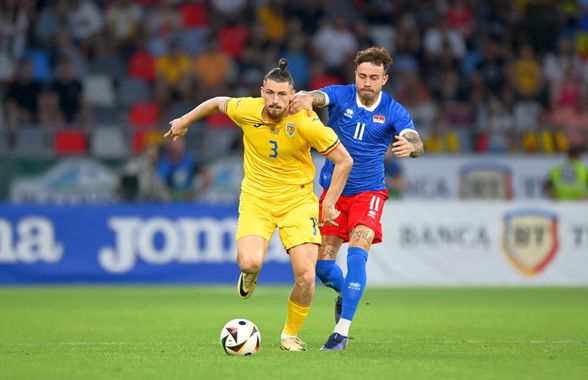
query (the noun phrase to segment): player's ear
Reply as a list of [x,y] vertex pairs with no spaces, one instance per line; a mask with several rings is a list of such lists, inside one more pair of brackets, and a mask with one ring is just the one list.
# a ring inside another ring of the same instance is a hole
[[387,82],[389,78],[388,74],[387,74],[385,75],[384,75],[383,80],[383,84],[384,86]]

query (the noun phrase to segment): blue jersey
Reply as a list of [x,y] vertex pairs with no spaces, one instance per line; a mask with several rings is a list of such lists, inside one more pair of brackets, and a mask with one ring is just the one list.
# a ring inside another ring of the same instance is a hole
[[[329,120],[327,125],[334,130],[353,159],[354,164],[342,195],[349,196],[368,191],[377,191],[386,189],[384,169],[384,156],[394,136],[403,134],[409,131],[416,131],[411,117],[404,107],[388,94],[382,91],[379,99],[375,104],[368,108],[362,105],[357,97],[355,85],[328,86],[320,90],[327,98]],[[320,177],[320,183],[323,188],[328,188],[331,181],[334,165],[331,161],[325,160]]]

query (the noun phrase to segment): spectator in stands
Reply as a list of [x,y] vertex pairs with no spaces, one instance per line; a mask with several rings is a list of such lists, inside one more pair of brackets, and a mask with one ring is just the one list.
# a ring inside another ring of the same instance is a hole
[[552,86],[556,85],[563,82],[566,73],[570,68],[580,75],[581,71],[582,63],[579,56],[575,52],[572,42],[569,36],[563,33],[558,40],[556,50],[554,51],[547,52],[544,58],[543,65],[543,71],[546,78]]
[[286,20],[284,6],[285,0],[271,0],[263,4],[257,9],[257,18],[260,22],[263,25],[266,39],[270,41],[279,43],[284,40],[286,33]]
[[21,63],[18,78],[7,86],[6,93],[4,101],[7,115],[8,137],[9,145],[13,146],[16,140],[19,126],[36,122],[38,118],[38,99],[42,89],[42,84],[32,79],[33,66],[31,61],[25,61]]
[[182,51],[178,41],[172,41],[169,48],[169,51],[156,59],[155,66],[157,93],[161,96],[160,100],[163,104],[167,104],[171,101],[179,99],[185,98],[190,90],[193,68],[191,59]]
[[90,48],[92,42],[91,38],[100,32],[104,26],[104,15],[102,11],[95,2],[88,0],[70,0],[68,2],[70,6],[68,12],[69,31],[74,40],[79,44],[83,44],[86,48]]
[[73,76],[81,80],[86,73],[86,65],[87,59],[83,52],[74,43],[69,33],[65,30],[60,30],[55,37],[54,43],[49,53],[52,64],[55,65],[60,61],[65,59],[69,61],[72,66]]
[[513,144],[514,132],[514,121],[513,117],[508,110],[497,96],[491,95],[478,112],[477,121],[477,129],[479,134],[485,134],[488,142],[488,151],[495,153],[505,153],[509,152]]
[[556,131],[562,131],[567,137],[569,144],[575,146],[586,146],[588,142],[588,92],[585,91],[574,99],[574,104],[570,106],[562,106],[553,108],[547,119],[553,126]]
[[519,47],[517,56],[510,68],[510,83],[512,83],[517,96],[520,98],[532,98],[539,99],[543,92],[544,88],[544,83],[541,65],[537,59],[532,46],[528,43],[524,43]]
[[353,55],[357,50],[358,43],[357,39],[349,25],[348,19],[341,15],[337,15],[332,19],[322,21],[322,25],[316,34],[312,38],[313,47],[315,51],[315,55],[322,60],[330,71],[340,71],[341,67],[347,62],[352,60]]
[[32,24],[31,19],[34,15],[34,1],[3,0],[0,4],[0,51],[6,52],[16,59],[21,58],[27,47],[28,40],[27,37],[28,30]]
[[206,43],[206,46],[203,52],[196,57],[194,61],[194,71],[199,84],[211,88],[217,88],[222,85],[225,81],[235,78],[233,58],[229,55],[219,49],[218,39],[214,36],[210,36]]
[[108,6],[105,12],[106,24],[111,36],[117,41],[119,45],[128,45],[136,35],[139,28],[139,24],[142,18],[142,9],[131,0],[113,0]]
[[569,149],[566,162],[556,166],[550,170],[549,177],[544,186],[545,193],[552,199],[565,201],[584,200],[588,198],[588,170],[581,160],[581,155],[583,151],[582,147],[574,146]]
[[211,175],[205,167],[197,163],[195,159],[186,150],[185,143],[185,139],[180,139],[173,141],[170,139],[164,147],[163,154],[159,157],[158,164],[158,172],[160,177],[166,183],[172,194],[172,199],[176,201],[189,201],[196,200],[201,197],[210,186],[212,179]]
[[158,168],[160,149],[160,144],[146,144],[142,153],[125,164],[121,172],[119,187],[119,194],[122,201],[157,202],[167,202],[171,200],[171,194],[170,190],[159,175]]
[[34,27],[34,35],[37,43],[44,48],[50,48],[53,43],[55,38],[61,27],[67,23],[68,15],[68,7],[67,0],[57,0],[50,3],[40,11],[40,13]]
[[552,83],[550,99],[551,99],[550,106],[556,108],[570,106],[576,103],[576,101],[582,94],[585,89],[586,84],[580,74],[576,70],[574,66],[568,66],[564,74],[562,81]]
[[146,37],[144,36],[139,36],[137,40],[136,47],[129,60],[127,72],[129,77],[142,80],[146,82],[152,82],[155,77],[155,59],[152,54],[148,51]]
[[57,64],[55,77],[50,86],[51,91],[57,95],[59,105],[63,118],[67,123],[79,122],[82,110],[82,93],[83,91],[81,82],[74,77],[71,64],[68,60],[64,59]]

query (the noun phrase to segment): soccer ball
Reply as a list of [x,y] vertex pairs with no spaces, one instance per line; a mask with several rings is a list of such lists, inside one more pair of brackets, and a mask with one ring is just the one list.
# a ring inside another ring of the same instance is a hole
[[220,343],[225,352],[230,355],[241,356],[245,356],[252,355],[258,352],[261,340],[260,332],[254,323],[248,320],[240,318],[241,319],[234,319],[226,323],[222,329],[220,335]]

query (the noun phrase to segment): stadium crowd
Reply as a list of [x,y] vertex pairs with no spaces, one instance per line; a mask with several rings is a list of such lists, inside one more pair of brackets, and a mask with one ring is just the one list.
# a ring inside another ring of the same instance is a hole
[[[297,89],[315,89],[331,84],[354,82],[352,58],[357,50],[374,45],[388,48],[394,59],[386,89],[409,110],[422,136],[427,152],[551,153],[564,151],[571,145],[586,146],[588,133],[588,1],[542,0],[350,0],[340,1],[318,0],[0,0],[0,132],[0,154],[88,154],[100,157],[126,158],[157,141],[168,121],[209,97],[222,94],[256,96],[263,76],[281,56],[287,58]],[[218,115],[207,119],[188,141],[188,149],[205,161],[221,157],[238,148],[239,132],[227,117]]]

